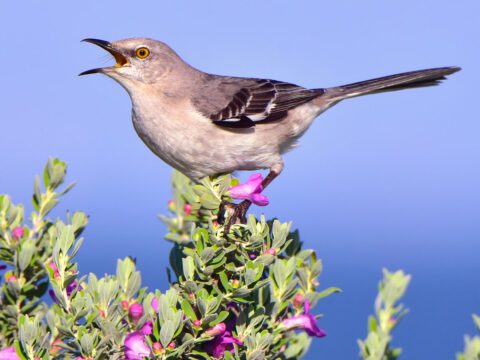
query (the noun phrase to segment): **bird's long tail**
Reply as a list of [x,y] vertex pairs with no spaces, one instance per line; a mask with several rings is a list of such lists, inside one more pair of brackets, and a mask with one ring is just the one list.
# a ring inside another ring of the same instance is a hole
[[443,67],[407,72],[359,82],[331,88],[327,89],[326,95],[330,97],[334,101],[339,101],[343,99],[370,94],[389,91],[401,90],[411,88],[433,86],[439,84],[442,80],[446,79],[446,76],[454,73],[462,69],[458,67]]

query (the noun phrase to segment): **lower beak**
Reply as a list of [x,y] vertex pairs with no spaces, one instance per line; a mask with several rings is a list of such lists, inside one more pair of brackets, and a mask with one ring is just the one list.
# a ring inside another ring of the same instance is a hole
[[[127,58],[119,51],[113,48],[111,43],[107,41],[96,39],[87,38],[81,41],[91,43],[98,46],[107,51],[115,58],[116,63],[114,67],[116,68],[124,66],[129,64]],[[103,73],[106,68],[96,68],[89,70],[85,71],[79,74],[79,76],[97,73]]]

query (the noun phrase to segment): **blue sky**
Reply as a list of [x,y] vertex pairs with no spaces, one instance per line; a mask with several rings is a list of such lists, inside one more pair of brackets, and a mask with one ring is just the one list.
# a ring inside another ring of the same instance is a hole
[[166,41],[193,66],[212,73],[272,78],[310,87],[328,87],[409,70],[448,65],[463,66],[463,70],[438,87],[370,96],[349,100],[324,113],[304,136],[298,149],[286,155],[285,172],[266,192],[272,205],[254,211],[294,222],[307,246],[314,248],[325,263],[321,286],[339,285],[345,292],[325,300],[314,310],[326,315],[321,321],[329,336],[315,341],[308,359],[348,359],[357,357],[356,339],[364,337],[382,267],[404,269],[414,276],[404,303],[412,310],[395,334],[395,343],[403,347],[405,359],[451,359],[463,346],[463,333],[474,332],[470,313],[480,313],[480,235],[479,207],[480,197],[478,89],[480,54],[479,2],[475,0],[454,1],[436,0],[391,2],[379,1],[245,1],[240,2],[212,1],[144,2],[85,1],[79,2],[33,2],[26,6],[17,2],[5,2],[0,12],[0,33],[2,65],[0,120],[1,192],[12,194],[14,201],[29,205],[33,175],[39,173],[48,156],[59,156],[70,164],[69,178],[79,183],[65,198],[57,214],[76,209],[87,211],[91,220],[79,259],[82,272],[113,273],[117,257],[136,256],[146,286],[165,289],[168,243],[162,240],[165,229],[155,216],[164,211],[169,197],[170,169],[143,146],[131,126],[129,97],[114,81],[102,76],[77,77],[78,72],[111,63],[101,50],[79,41],[87,36],[110,40],[144,35]]

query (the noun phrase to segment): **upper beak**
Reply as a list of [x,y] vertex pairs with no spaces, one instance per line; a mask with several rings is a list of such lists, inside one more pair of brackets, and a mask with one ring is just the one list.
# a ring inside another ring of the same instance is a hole
[[[107,51],[115,58],[116,62],[115,67],[119,67],[130,64],[127,59],[119,50],[113,48],[111,43],[107,41],[96,39],[88,38],[81,41],[94,44],[102,48]],[[106,68],[96,68],[89,70],[85,71],[79,74],[79,76],[97,73],[103,72]]]

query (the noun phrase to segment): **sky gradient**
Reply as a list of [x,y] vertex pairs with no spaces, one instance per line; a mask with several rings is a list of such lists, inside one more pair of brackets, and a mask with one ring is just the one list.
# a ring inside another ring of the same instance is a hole
[[325,314],[320,323],[329,336],[315,341],[307,359],[355,359],[358,353],[356,339],[365,337],[367,316],[371,313],[382,268],[403,269],[414,277],[404,302],[411,311],[394,335],[394,344],[403,347],[405,359],[451,359],[463,346],[463,335],[474,331],[471,314],[480,312],[479,134],[478,93],[480,54],[480,2],[476,0],[451,1],[437,0],[391,2],[379,1],[302,1],[289,3],[270,0],[233,2],[219,1],[195,1],[122,3],[117,1],[33,2],[26,7],[18,2],[5,2],[0,12],[0,34],[2,62],[0,121],[0,168],[0,192],[11,194],[14,201],[24,203],[29,210],[34,175],[39,173],[48,156],[58,156],[69,163],[69,178],[78,184],[64,199],[55,215],[62,216],[66,210],[82,210],[91,216],[85,242],[78,258],[81,272],[113,273],[117,257],[136,256],[146,286],[165,290],[168,243],[161,239],[166,229],[155,216],[166,211],[171,170],[145,147],[131,127],[129,97],[119,85],[104,76],[77,77],[80,71],[113,63],[100,49],[79,40],[89,37],[111,40],[137,36],[157,38],[170,44],[185,60],[201,70],[219,74],[272,78],[310,87],[328,87],[411,70],[440,66],[463,66],[463,70],[438,87],[369,96],[345,101],[322,115],[301,140],[299,148],[285,156],[285,171],[266,191],[272,205],[253,211],[294,223],[307,247],[314,248],[325,263],[321,286],[339,286],[345,291],[320,302],[313,312]]

